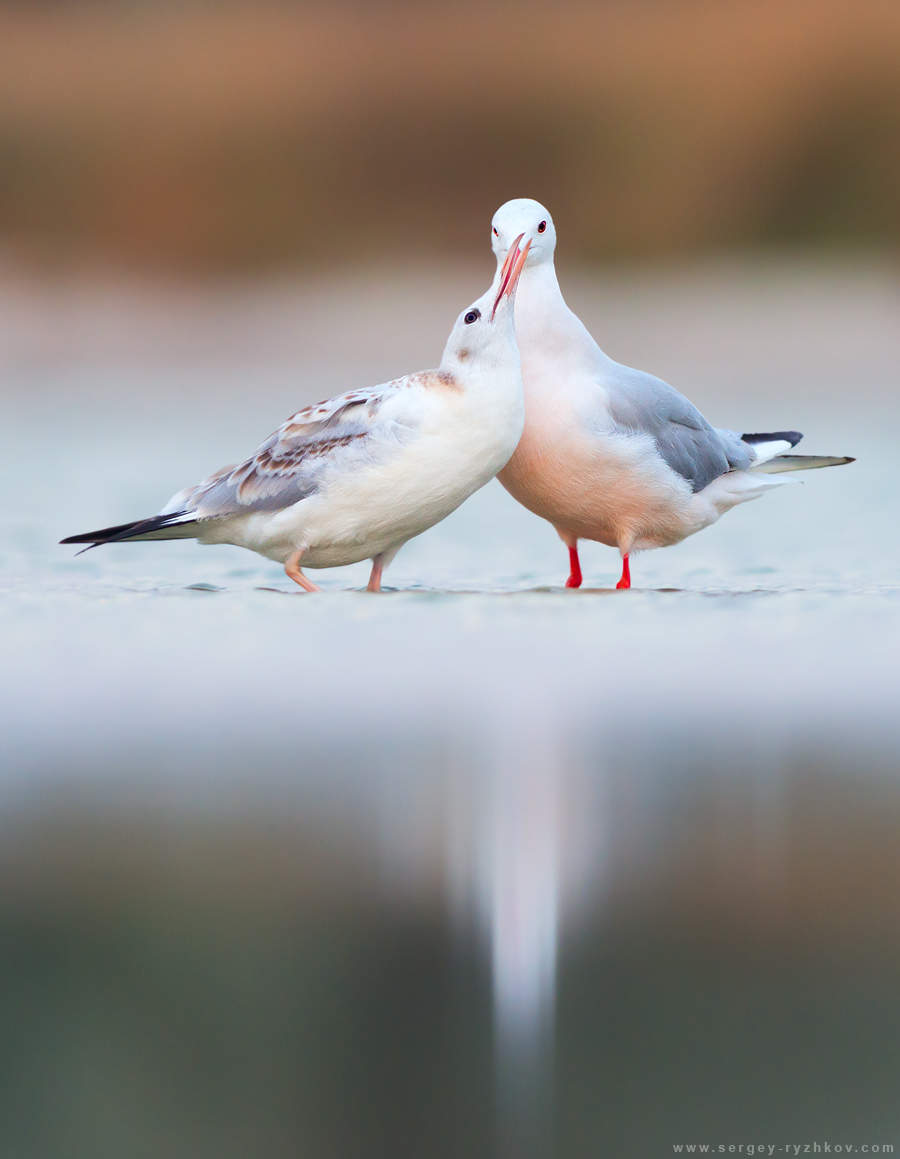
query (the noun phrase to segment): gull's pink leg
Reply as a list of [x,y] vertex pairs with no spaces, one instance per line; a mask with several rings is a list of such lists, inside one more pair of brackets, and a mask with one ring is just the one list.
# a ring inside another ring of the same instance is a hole
[[568,588],[579,588],[582,583],[582,576],[576,540],[575,544],[569,546],[570,569],[570,573],[565,586]]
[[284,565],[284,570],[289,577],[307,592],[319,592],[322,590],[305,576],[301,570],[299,564],[304,552],[298,551],[291,555]]
[[629,554],[623,556],[623,568],[621,577],[616,586],[617,589],[630,589],[631,583],[629,560]]
[[372,561],[372,569],[369,581],[367,587],[367,591],[372,592],[381,592],[381,581],[383,569],[383,554],[377,554]]

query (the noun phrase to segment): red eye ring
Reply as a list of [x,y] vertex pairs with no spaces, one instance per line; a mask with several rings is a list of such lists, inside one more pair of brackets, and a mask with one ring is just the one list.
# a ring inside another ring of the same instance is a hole
[[547,227],[546,219],[539,224],[538,229],[538,233],[544,233]]
[[498,230],[494,226],[493,231],[494,236],[500,237],[499,236]]

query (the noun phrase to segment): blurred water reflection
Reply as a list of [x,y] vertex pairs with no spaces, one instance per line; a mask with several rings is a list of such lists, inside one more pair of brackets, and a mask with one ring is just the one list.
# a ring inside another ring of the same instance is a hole
[[[323,574],[327,592],[313,600],[292,592],[276,566],[231,549],[138,544],[74,559],[55,542],[64,532],[149,511],[178,486],[242,452],[302,401],[407,369],[407,337],[382,323],[414,292],[400,280],[376,300],[361,282],[166,293],[15,290],[26,324],[6,327],[5,346],[4,508],[0,814],[0,1155],[65,1156],[553,1156],[670,1154],[673,1142],[898,1141],[895,1087],[900,1055],[900,806],[897,630],[900,620],[895,512],[895,283],[881,272],[767,270],[752,280],[725,272],[578,284],[579,306],[611,349],[685,386],[717,422],[799,425],[816,449],[857,454],[860,462],[746,508],[679,548],[638,559],[639,590],[566,592],[556,537],[493,486],[400,554],[383,599],[360,593],[365,567]],[[417,285],[422,366],[440,351],[456,283]],[[323,322],[339,308],[378,340],[342,348]],[[598,590],[615,576],[615,556],[597,547],[587,565]],[[70,309],[80,320],[67,331],[53,322]]]
[[[654,765],[632,751],[633,719],[595,745],[582,735],[574,753],[564,741],[548,764],[534,750],[514,769],[488,746],[457,766],[443,743],[421,746],[399,730],[390,744],[362,745],[334,734],[323,751],[301,739],[300,780],[286,785],[272,752],[239,774],[223,752],[212,751],[220,783],[164,786],[138,754],[112,779],[70,778],[6,808],[2,836],[2,1135],[11,1154],[259,1154],[390,1155],[659,1153],[679,1139],[894,1138],[900,995],[897,984],[900,805],[895,762],[862,738],[823,753],[802,728],[762,761],[752,738],[734,732],[679,751],[677,730],[662,731]],[[587,867],[559,806],[564,797],[583,834],[607,835],[607,856]],[[469,884],[462,895],[453,869],[463,845]],[[579,885],[575,907],[564,883],[573,869]],[[459,785],[472,778],[478,790],[460,803]],[[493,796],[493,810],[471,807]]]

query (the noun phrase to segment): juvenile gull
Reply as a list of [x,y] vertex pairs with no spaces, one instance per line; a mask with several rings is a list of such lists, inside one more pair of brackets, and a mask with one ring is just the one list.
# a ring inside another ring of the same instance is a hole
[[516,238],[496,285],[460,315],[448,339],[439,369],[412,374],[382,385],[352,391],[295,413],[246,462],[222,469],[196,486],[181,491],[154,517],[67,538],[62,543],[100,544],[129,541],[183,538],[242,546],[283,564],[287,575],[308,592],[319,590],[300,569],[339,566],[371,558],[370,592],[380,590],[382,573],[404,543],[444,518],[504,467],[520,438],[524,419],[523,389],[514,326],[514,296],[528,252],[528,240]]
[[629,559],[631,552],[672,545],[715,522],[725,511],[785,482],[777,474],[853,462],[852,458],[787,454],[803,437],[795,430],[750,435],[713,427],[686,398],[659,378],[614,362],[601,349],[562,297],[554,266],[556,235],[551,215],[538,201],[518,198],[501,206],[492,222],[492,246],[498,258],[498,277],[523,244],[530,243],[515,307],[525,395],[525,429],[516,451],[498,477],[511,494],[528,509],[551,522],[570,552],[569,588],[582,585],[577,540],[584,538],[619,548],[624,566],[617,588],[631,587]]

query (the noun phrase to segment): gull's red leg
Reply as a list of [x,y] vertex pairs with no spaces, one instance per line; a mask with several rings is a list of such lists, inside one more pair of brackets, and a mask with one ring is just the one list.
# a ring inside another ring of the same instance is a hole
[[630,589],[631,583],[629,560],[629,556],[627,553],[623,558],[623,568],[621,577],[616,586],[617,589]]
[[578,554],[577,543],[569,547],[570,569],[570,573],[565,586],[568,588],[579,588],[582,583],[582,576]]

